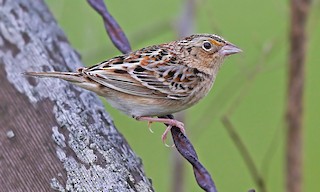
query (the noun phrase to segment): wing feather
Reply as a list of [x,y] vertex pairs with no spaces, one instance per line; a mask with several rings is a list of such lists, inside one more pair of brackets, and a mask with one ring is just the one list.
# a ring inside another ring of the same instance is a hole
[[82,71],[87,77],[100,84],[109,88],[128,94],[146,97],[158,98],[183,99],[190,95],[201,80],[203,75],[197,69],[188,67],[182,63],[179,64],[175,54],[170,52],[167,50],[153,46],[124,56],[119,56],[86,69]]

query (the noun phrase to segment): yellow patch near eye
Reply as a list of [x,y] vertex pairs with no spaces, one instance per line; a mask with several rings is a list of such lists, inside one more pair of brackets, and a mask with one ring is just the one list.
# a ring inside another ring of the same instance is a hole
[[209,41],[213,44],[217,46],[222,46],[222,43],[219,42],[212,39],[209,39]]

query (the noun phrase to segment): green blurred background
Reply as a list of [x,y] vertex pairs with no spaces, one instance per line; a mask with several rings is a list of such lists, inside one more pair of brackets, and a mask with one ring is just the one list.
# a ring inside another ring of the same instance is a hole
[[[216,33],[235,44],[245,51],[241,54],[232,56],[228,58],[220,71],[213,89],[205,99],[185,113],[185,122],[188,136],[194,145],[201,161],[211,174],[217,186],[219,191],[246,191],[256,187],[244,161],[221,121],[221,117],[227,117],[233,124],[236,131],[243,140],[260,172],[266,181],[268,191],[284,191],[285,175],[285,151],[286,125],[284,119],[286,106],[288,41],[289,17],[289,1],[280,0],[260,1],[248,0],[236,1],[196,0],[194,33]],[[186,1],[180,0],[148,1],[111,0],[105,1],[110,12],[119,23],[128,37],[134,50],[150,45],[162,43],[178,39],[177,27]],[[305,110],[303,140],[303,168],[304,174],[303,191],[319,191],[320,167],[320,115],[320,59],[319,55],[320,45],[320,5],[319,1],[313,1],[308,24],[308,32],[309,38],[306,68],[306,81],[304,103]],[[105,32],[101,18],[85,1],[73,0],[46,0],[58,23],[62,27],[73,47],[81,54],[83,63],[89,66],[120,54],[118,50],[113,46]],[[150,133],[145,122],[138,122],[113,109],[104,101],[108,112],[110,112],[118,129],[125,137],[133,149],[142,159],[147,176],[152,179],[155,191],[171,191],[174,174],[174,168],[175,148],[168,148],[163,145],[160,138],[165,128],[162,124],[152,124],[154,134]],[[182,160],[185,169],[184,174],[184,192],[201,191],[194,178],[191,166]]]

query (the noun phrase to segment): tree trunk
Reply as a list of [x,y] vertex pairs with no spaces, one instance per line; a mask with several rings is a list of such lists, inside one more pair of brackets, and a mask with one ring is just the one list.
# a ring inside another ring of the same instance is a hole
[[102,104],[96,95],[64,81],[56,79],[38,79],[21,75],[27,71],[73,71],[82,66],[79,57],[69,44],[64,34],[57,25],[50,12],[42,0],[1,0],[0,5],[0,155],[0,181],[1,191],[49,191],[53,189],[63,191],[153,191],[150,181],[146,178],[142,166],[141,159],[134,154],[126,141],[118,132],[113,124],[111,117],[106,113]]

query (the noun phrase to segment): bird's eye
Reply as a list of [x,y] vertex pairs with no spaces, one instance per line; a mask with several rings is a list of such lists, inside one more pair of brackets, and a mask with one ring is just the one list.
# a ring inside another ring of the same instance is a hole
[[212,48],[212,44],[210,42],[206,41],[202,44],[204,45],[202,46],[204,50],[208,51]]

